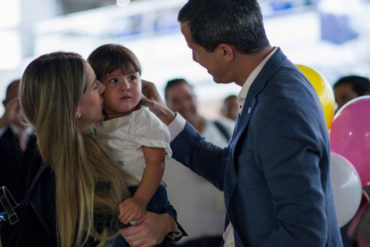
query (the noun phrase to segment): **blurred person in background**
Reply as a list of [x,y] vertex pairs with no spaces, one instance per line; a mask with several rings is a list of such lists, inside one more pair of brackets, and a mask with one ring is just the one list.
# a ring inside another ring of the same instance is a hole
[[0,169],[0,186],[5,185],[19,203],[25,196],[26,186],[31,175],[28,175],[31,170],[38,169],[42,161],[37,150],[36,138],[33,133],[32,128],[25,126],[25,121],[23,113],[20,106],[19,97],[19,90],[20,80],[18,79],[12,81],[7,87],[5,97],[3,103],[5,110],[4,114],[0,119],[0,158],[1,162]]
[[348,75],[350,76],[345,76],[340,78],[334,83],[333,87],[334,91],[335,99],[337,106],[336,111],[338,111],[344,104],[353,99],[357,97],[370,94],[370,82],[368,78],[356,75]]
[[208,120],[204,117],[199,114],[197,106],[197,98],[194,92],[193,87],[190,83],[183,78],[176,78],[168,81],[165,87],[165,97],[166,103],[171,110],[178,112],[188,121],[189,121],[196,130],[209,141],[221,147],[223,147],[227,145],[232,133],[228,128],[218,121],[214,120]]
[[224,116],[224,117],[232,120],[235,121],[237,120],[239,107],[238,100],[237,96],[232,94],[233,95],[228,95],[223,101],[223,103],[221,111],[222,116]]
[[[181,246],[186,247],[219,247],[222,238],[222,234],[224,226],[224,219],[225,209],[223,197],[223,193],[217,189],[210,183],[201,177],[171,158],[166,165],[165,174],[165,181],[169,184],[167,188],[170,200],[178,212],[178,219],[190,237],[184,237]],[[177,78],[168,81],[165,87],[165,97],[166,103],[170,109],[178,112],[198,130],[205,139],[221,147],[225,147],[228,143],[232,131],[226,126],[219,122],[208,120],[198,113],[196,96],[191,85],[184,78]]]
[[[16,79],[9,83],[6,89],[5,99],[2,101],[5,109],[4,113],[0,120],[0,186],[5,186],[17,202],[19,203],[24,200],[28,187],[37,171],[41,165],[42,161],[37,148],[36,137],[33,133],[32,128],[26,126],[23,112],[20,106],[19,93],[20,80]],[[13,235],[12,234],[15,228],[6,221],[1,227],[1,231],[0,235],[2,236],[3,246],[7,246],[8,237]]]
[[228,128],[229,133],[233,133],[234,128],[239,112],[239,107],[238,98],[236,95],[232,94],[224,98],[220,113],[221,113],[221,117],[217,120],[221,123],[227,128]]

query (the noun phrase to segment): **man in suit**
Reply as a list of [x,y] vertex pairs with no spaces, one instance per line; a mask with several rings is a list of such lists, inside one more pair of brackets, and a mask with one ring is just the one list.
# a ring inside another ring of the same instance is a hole
[[5,185],[17,201],[19,202],[23,200],[26,192],[27,186],[31,177],[28,173],[32,171],[35,172],[41,164],[41,159],[37,152],[36,137],[32,134],[32,130],[24,125],[25,121],[20,105],[18,94],[20,80],[13,80],[8,86],[6,90],[6,96],[3,102],[5,110],[3,115],[0,119],[0,158],[1,162],[0,167],[0,186]]
[[256,0],[189,0],[180,11],[178,18],[181,25],[181,30],[193,55],[193,59],[208,70],[216,83],[235,83],[242,88],[239,94],[240,114],[228,148],[223,149],[206,142],[180,115],[171,111],[160,98],[152,83],[144,83],[143,91],[148,98],[143,98],[143,102],[165,123],[169,125],[172,141],[173,157],[198,174],[210,181],[218,188],[224,191],[226,210],[226,220],[223,246],[266,247],[296,247],[342,246],[339,230],[336,218],[329,172],[329,141],[322,108],[315,90],[294,64],[290,62],[279,48],[271,47],[265,33],[260,8]]

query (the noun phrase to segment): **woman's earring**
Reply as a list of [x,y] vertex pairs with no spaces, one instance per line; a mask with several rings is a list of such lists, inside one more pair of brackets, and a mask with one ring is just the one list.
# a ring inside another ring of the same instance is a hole
[[76,113],[76,118],[77,120],[81,118],[82,116],[83,115],[79,112]]

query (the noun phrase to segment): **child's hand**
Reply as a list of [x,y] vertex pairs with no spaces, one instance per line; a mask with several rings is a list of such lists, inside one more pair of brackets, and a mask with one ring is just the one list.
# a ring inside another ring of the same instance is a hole
[[143,200],[140,199],[135,196],[125,200],[121,203],[119,205],[120,215],[119,213],[119,218],[122,223],[126,225],[130,223],[132,220],[136,220],[142,217],[144,214],[146,210],[146,205]]

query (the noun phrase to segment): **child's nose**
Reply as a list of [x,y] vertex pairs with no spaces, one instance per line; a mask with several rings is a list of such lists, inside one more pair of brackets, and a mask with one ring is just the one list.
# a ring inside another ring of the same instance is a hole
[[121,90],[125,90],[130,89],[130,84],[127,80],[123,80],[121,84]]

